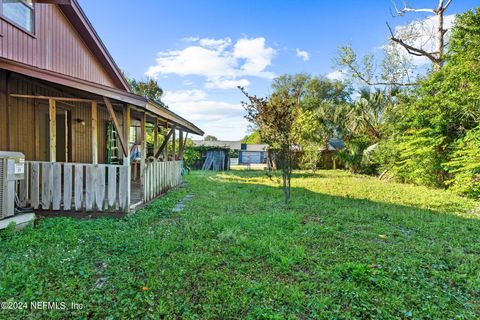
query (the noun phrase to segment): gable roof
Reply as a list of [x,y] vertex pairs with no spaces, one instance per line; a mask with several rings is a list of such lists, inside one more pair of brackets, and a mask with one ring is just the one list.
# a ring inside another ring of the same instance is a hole
[[225,147],[229,148],[233,150],[239,150],[241,147],[241,142],[239,141],[213,141],[197,140],[193,140],[193,143],[197,146],[219,147]]
[[268,144],[247,144],[246,146],[246,150],[241,150],[244,151],[255,151],[253,152],[267,151],[269,146]]
[[197,146],[220,147],[227,147],[233,150],[250,151],[254,151],[257,152],[262,151],[266,151],[268,148],[268,144],[246,144],[246,149],[242,150],[242,142],[240,141],[225,141],[219,140],[215,141],[195,140],[193,140],[193,143]]
[[130,87],[121,70],[117,65],[91,23],[77,1],[78,0],[45,0],[38,2],[57,4],[62,12],[79,34],[85,43],[100,62],[118,87],[128,92],[131,92]]

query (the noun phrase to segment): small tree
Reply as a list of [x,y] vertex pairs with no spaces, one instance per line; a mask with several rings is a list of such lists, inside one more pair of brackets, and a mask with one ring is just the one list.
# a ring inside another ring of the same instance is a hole
[[244,88],[238,87],[244,93],[249,102],[241,102],[247,112],[246,119],[254,124],[259,130],[263,141],[269,144],[270,148],[275,151],[275,156],[279,163],[282,171],[283,190],[286,204],[291,200],[291,180],[293,156],[295,142],[294,135],[294,127],[299,109],[299,99],[286,90],[279,91],[266,98],[260,98],[248,94]]

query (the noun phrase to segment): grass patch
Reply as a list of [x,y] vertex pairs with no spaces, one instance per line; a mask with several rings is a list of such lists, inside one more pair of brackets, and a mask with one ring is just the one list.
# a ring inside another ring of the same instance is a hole
[[[459,197],[445,191],[392,183],[338,171],[321,171],[314,176],[298,171],[293,180],[293,202],[287,206],[283,204],[281,188],[275,178],[270,179],[258,171],[237,171],[226,173],[194,172],[187,177],[188,187],[169,194],[136,214],[121,220],[107,219],[81,221],[64,218],[43,220],[38,226],[19,233],[3,233],[0,248],[0,301],[67,301],[66,310],[36,311],[30,309],[10,311],[0,309],[0,318],[143,318],[249,318],[256,319],[319,318],[438,319],[445,318],[472,319],[480,317],[480,216],[474,211],[480,203]],[[171,210],[187,193],[196,195],[179,214]],[[82,303],[83,310],[68,309],[70,302]]]

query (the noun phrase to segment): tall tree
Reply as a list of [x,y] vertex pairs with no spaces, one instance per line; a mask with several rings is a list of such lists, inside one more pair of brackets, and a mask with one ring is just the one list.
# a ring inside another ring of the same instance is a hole
[[250,144],[261,144],[262,142],[262,140],[260,132],[257,130],[255,130],[243,138],[241,142],[243,143]]
[[341,128],[347,105],[351,91],[348,85],[340,81],[329,80],[328,78],[320,77],[314,77],[307,82],[305,86],[305,93],[302,102],[301,116],[299,118],[297,129],[302,139],[302,146],[306,146],[310,144],[316,144],[320,143],[325,150],[328,150],[328,144],[330,139],[339,133],[339,129]]
[[412,44],[412,40],[414,41],[423,36],[418,30],[413,29],[407,30],[407,34],[395,34],[390,26],[387,24],[391,35],[390,40],[400,45],[410,54],[415,56],[426,57],[431,61],[436,71],[440,70],[444,64],[445,58],[444,54],[445,50],[445,37],[448,30],[444,27],[444,15],[453,0],[439,0],[438,5],[434,8],[413,8],[409,6],[407,1],[403,0],[403,7],[399,9],[394,2],[396,14],[400,16],[410,13],[429,13],[435,15],[435,24],[434,31],[432,35],[435,44],[433,52],[430,48],[426,48],[421,45]]
[[145,97],[152,100],[162,106],[168,109],[168,107],[161,99],[164,93],[163,89],[159,86],[156,80],[149,78],[151,79],[144,80],[128,79],[131,88],[134,93]]
[[[473,166],[463,172],[463,168],[456,166],[469,158],[463,156],[470,153],[469,149],[476,147],[478,131],[470,132],[480,125],[480,110],[479,106],[480,86],[480,7],[457,16],[450,41],[449,47],[445,55],[447,61],[440,71],[431,74],[420,82],[419,86],[411,94],[400,96],[399,104],[393,108],[389,116],[389,139],[383,142],[386,148],[393,151],[396,156],[390,158],[395,160],[387,164],[387,168],[391,168],[395,175],[405,181],[440,186],[449,181],[456,181],[451,177],[460,174],[472,174],[471,178],[475,180]],[[461,184],[465,182],[459,180],[456,184]],[[460,162],[459,157],[464,157]],[[473,156],[471,161],[476,161]],[[451,162],[452,158],[456,160]]]
[[218,141],[218,138],[212,135],[207,135],[204,137],[204,141]]
[[354,135],[362,135],[368,137],[372,144],[378,142],[382,137],[382,129],[385,121],[384,116],[394,105],[394,96],[399,92],[390,92],[389,94],[377,88],[373,91],[368,88],[362,88],[359,92],[360,95],[352,106],[347,115],[345,125],[347,131]]
[[[431,62],[435,71],[441,70],[445,61],[445,52],[447,44],[447,30],[445,26],[445,13],[453,0],[440,0],[435,8],[413,8],[404,0],[402,7],[397,6],[394,0],[395,16],[402,16],[412,13],[429,13],[434,15],[434,30],[429,30],[431,20],[423,19],[394,30],[386,23],[390,34],[388,45],[384,47],[384,55],[379,67],[382,71],[378,72],[373,54],[366,55],[361,60],[350,45],[340,47],[337,62],[352,78],[370,86],[386,86],[393,87],[418,85],[417,80],[413,77],[415,67],[410,57],[425,57]],[[408,55],[403,54],[402,50],[406,50]]]

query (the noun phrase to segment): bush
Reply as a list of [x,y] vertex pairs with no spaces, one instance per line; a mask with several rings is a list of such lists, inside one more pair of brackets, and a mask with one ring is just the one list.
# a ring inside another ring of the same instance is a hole
[[197,149],[194,147],[186,147],[185,149],[183,158],[185,166],[189,168],[193,168],[194,167],[196,162],[200,160],[202,155],[201,156],[201,151]]
[[344,163],[345,167],[353,173],[357,173],[362,172],[367,173],[372,170],[370,170],[369,166],[362,166],[363,162],[363,158],[364,152],[371,144],[370,140],[366,137],[357,137],[345,142],[346,148],[342,150],[338,154],[340,160]]
[[392,169],[396,177],[400,178],[404,182],[430,186],[440,186],[444,178],[444,173],[441,164],[444,160],[442,156],[443,152],[443,143],[444,137],[438,135],[431,129],[422,129],[418,130],[412,129],[396,141],[398,147],[399,159],[394,165]]
[[444,168],[453,176],[450,180],[446,181],[446,185],[451,187],[452,190],[458,193],[469,196],[476,197],[480,197],[480,127],[469,131],[464,138],[458,142],[453,152],[451,160],[444,164]]

